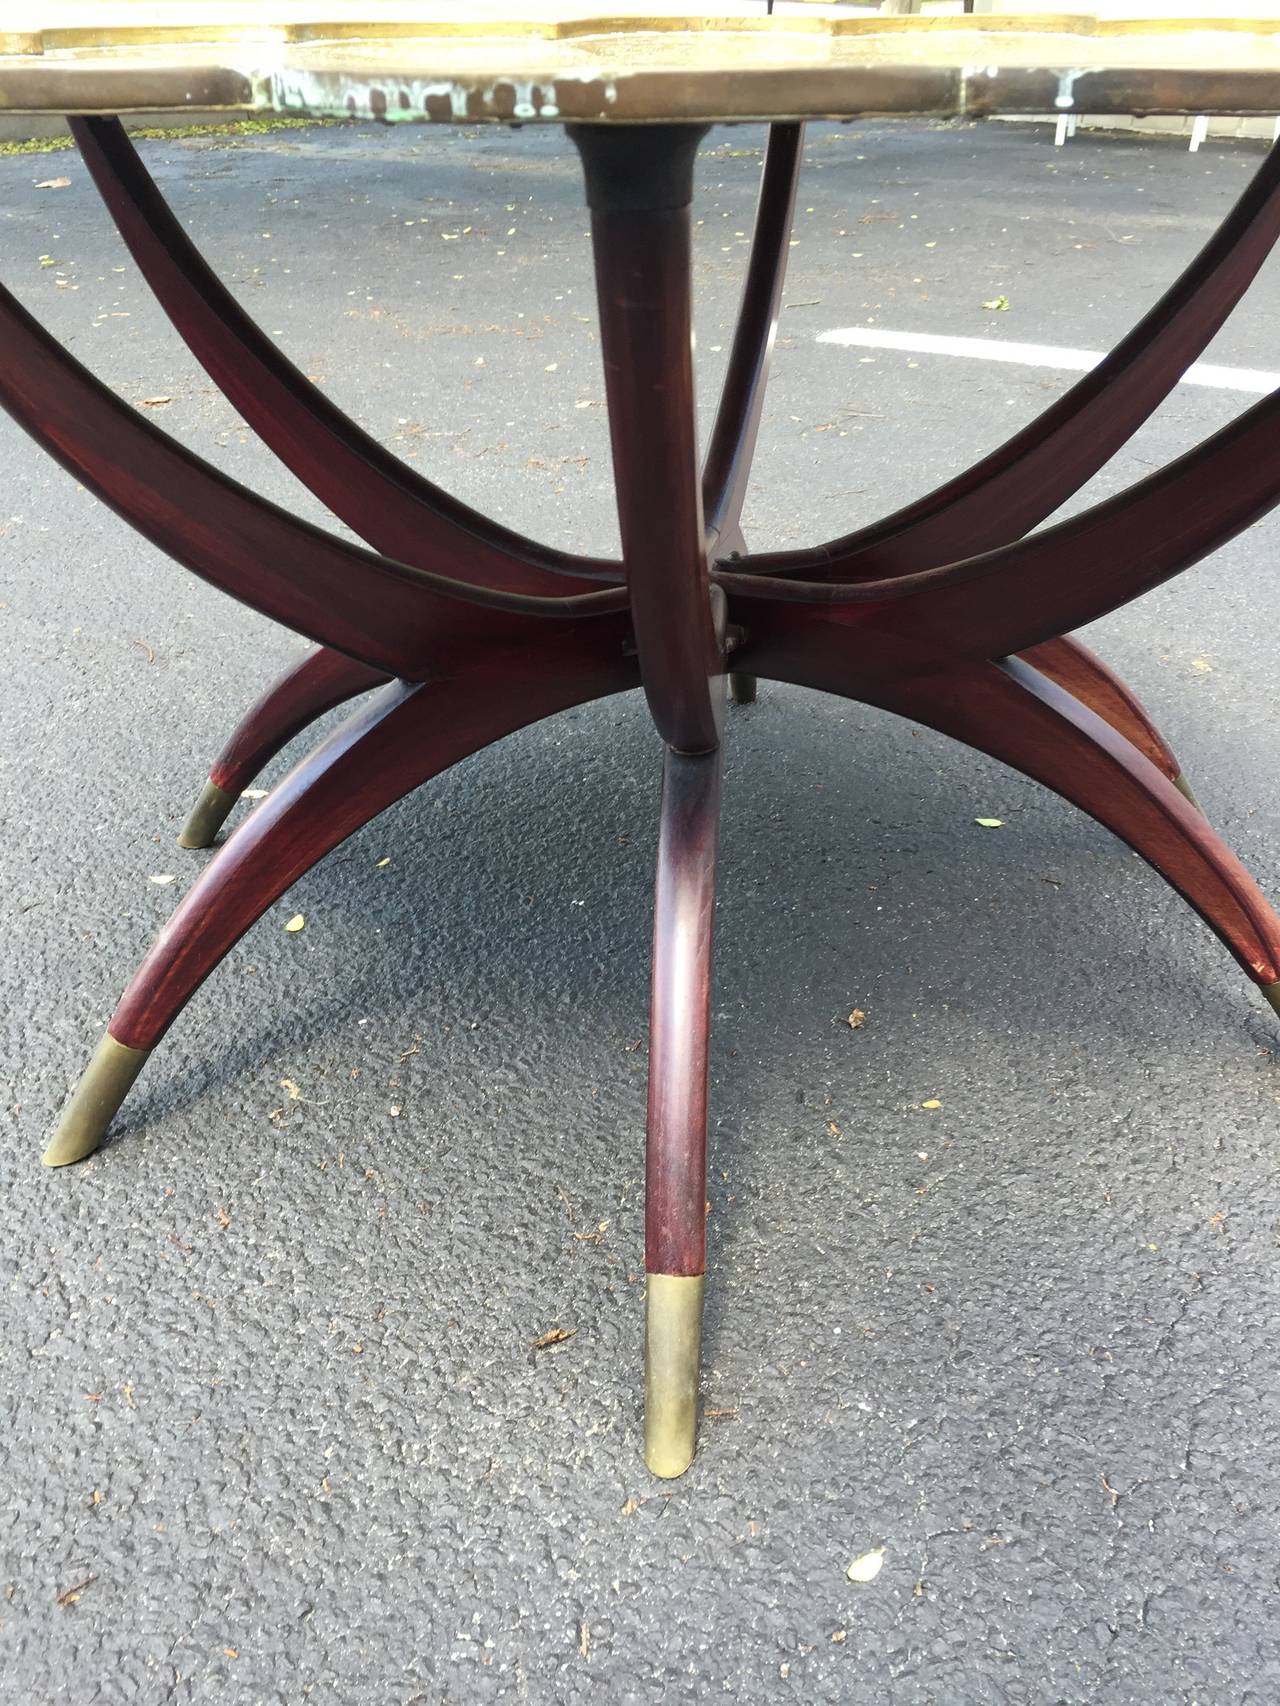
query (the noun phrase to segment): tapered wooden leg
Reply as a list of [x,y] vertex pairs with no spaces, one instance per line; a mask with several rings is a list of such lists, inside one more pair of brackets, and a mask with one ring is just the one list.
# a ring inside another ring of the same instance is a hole
[[1198,805],[1184,777],[1179,762],[1135,694],[1102,661],[1071,636],[1063,636],[1022,652],[1021,658],[1089,707],[1132,743],[1194,804]]
[[650,1470],[662,1477],[678,1477],[690,1464],[695,1450],[701,1319],[705,1266],[707,1096],[712,942],[721,767],[719,750],[698,757],[667,751],[664,772],[654,923],[647,1140],[646,1263],[647,1274],[645,1458]]
[[635,685],[635,666],[620,653],[587,663],[568,657],[531,660],[497,654],[463,680],[388,686],[298,765],[234,834],[190,890],[135,973],[43,1159],[56,1167],[82,1159],[95,1149],[149,1054],[185,1004],[243,934],[292,883],[356,830],[425,780],[511,731],[581,702]]
[[327,648],[319,648],[273,683],[245,715],[213,763],[208,782],[178,838],[179,845],[188,849],[209,847],[239,798],[262,768],[298,734],[325,713],[360,694],[387,683],[387,676]]
[[1202,916],[1273,1005],[1280,1012],[1280,919],[1238,859],[1174,784],[1142,753],[1099,716],[1017,658],[1005,662],[902,683],[883,693],[875,690],[874,701],[935,728],[1012,766],[1080,807],[1134,848]]

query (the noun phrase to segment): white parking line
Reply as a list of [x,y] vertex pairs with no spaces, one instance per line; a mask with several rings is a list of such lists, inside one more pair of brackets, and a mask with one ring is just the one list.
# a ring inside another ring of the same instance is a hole
[[[830,344],[901,351],[906,353],[951,356],[1082,372],[1090,370],[1105,358],[1101,351],[979,338],[900,332],[873,327],[834,328],[817,335],[817,342]],[[1280,373],[1202,363],[1190,365],[1180,382],[1204,387],[1265,395],[1280,386]]]

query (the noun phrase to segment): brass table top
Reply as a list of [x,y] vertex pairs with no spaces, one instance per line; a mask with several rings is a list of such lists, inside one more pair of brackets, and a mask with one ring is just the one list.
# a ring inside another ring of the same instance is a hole
[[185,0],[9,0],[0,12],[0,111],[77,113],[204,109],[441,122],[714,121],[1070,111],[1104,114],[1280,113],[1280,21],[1223,18],[1113,22],[1082,15],[880,17],[821,8],[776,17],[712,8],[696,14],[656,10],[600,16],[568,6],[522,8],[515,18],[489,0],[453,7],[400,0],[226,0],[201,5]]

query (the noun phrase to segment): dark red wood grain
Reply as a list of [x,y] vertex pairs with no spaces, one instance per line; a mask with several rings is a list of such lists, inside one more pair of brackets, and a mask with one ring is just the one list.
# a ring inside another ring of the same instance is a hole
[[740,518],[757,439],[769,369],[777,332],[804,136],[803,124],[770,125],[744,288],[720,397],[703,467],[702,492],[711,555],[742,551]]
[[99,191],[143,275],[191,351],[256,433],[321,501],[373,547],[400,561],[460,579],[519,592],[550,595],[581,590],[574,578],[620,580],[620,564],[561,552],[525,539],[454,498],[406,466],[342,412],[282,354],[212,272],[156,188],[117,118],[72,116],[68,124]]
[[[707,752],[718,744],[723,714],[723,657],[709,593],[696,431],[692,351],[689,196],[692,182],[686,170],[673,185],[673,158],[688,145],[683,126],[627,127],[626,145],[641,169],[622,205],[615,205],[606,179],[620,141],[619,126],[574,128],[586,171],[618,514],[634,637],[649,710],[663,740],[681,752]],[[641,194],[650,182],[658,206],[646,205]]]
[[[820,608],[847,629],[861,669],[877,676],[919,672],[930,665],[991,660],[1027,650],[1103,616],[1181,572],[1234,537],[1280,502],[1280,396],[1279,392],[1269,395],[1187,454],[1102,504],[1015,543],[973,558],[920,573],[848,585],[761,577],[718,569],[713,577],[729,596],[730,620],[775,643],[796,643],[805,625],[804,611]],[[825,623],[813,630],[817,644],[824,645]]]
[[1100,716],[1020,659],[872,681],[839,659],[838,631],[830,648],[758,668],[761,673],[871,703],[924,724],[1004,762],[1076,804],[1126,842],[1178,891],[1219,936],[1252,980],[1264,986],[1280,980],[1280,919],[1237,858],[1163,771]]
[[959,476],[890,516],[825,544],[802,550],[751,556],[744,566],[757,573],[841,581],[875,579],[955,561],[1010,542],[1049,516],[1113,456],[1172,390],[1187,367],[1202,353],[1258,272],[1280,233],[1280,149],[1272,149],[1222,225],[1174,284],[1103,361],[1032,422]]
[[447,669],[485,643],[541,645],[548,637],[544,619],[604,618],[604,626],[588,643],[623,638],[616,614],[626,608],[624,588],[541,599],[458,582],[371,553],[291,516],[207,465],[114,395],[53,340],[8,292],[0,288],[0,403],[65,467],[140,532],[190,570],[265,614],[388,675],[412,680]]
[[238,795],[285,745],[323,714],[365,692],[387,684],[388,676],[321,646],[274,682],[247,711],[211,766],[210,780],[229,794]]
[[646,1268],[649,1273],[697,1275],[705,1270],[706,1151],[712,944],[721,782],[721,751],[695,756],[669,751],[665,754],[655,895],[650,1025],[646,1173]]
[[516,729],[580,703],[636,685],[635,663],[620,652],[585,660],[573,649],[543,654],[491,651],[464,676],[421,684],[393,683],[350,717],[292,771],[233,834],[190,889],[138,968],[110,1023],[110,1034],[128,1047],[152,1049],[184,1005],[249,926],[307,870],[379,812],[442,770]]
[[1134,693],[1106,664],[1075,639],[1067,635],[1021,652],[1020,658],[1078,699],[1124,736],[1172,781],[1182,774],[1178,760]]
[[[737,331],[701,478],[695,429],[689,205],[700,126],[572,126],[588,187],[623,564],[568,555],[531,542],[463,505],[390,457],[285,360],[204,264],[114,120],[74,119],[72,128],[125,240],[183,338],[263,440],[376,551],[359,548],[287,515],[199,460],[103,387],[0,290],[0,402],[75,476],[181,565],[322,645],[253,706],[214,765],[213,781],[232,794],[314,716],[396,675],[294,769],[208,863],[139,967],[109,1026],[112,1038],[146,1052],[246,930],[327,852],[421,782],[514,729],[594,698],[642,684],[665,750],[654,916],[647,1138],[646,1266],[651,1274],[693,1277],[705,1271],[709,1026],[726,648],[743,693],[756,673],[847,696],[905,715],[997,758],[1074,802],[1134,848],[1199,912],[1259,985],[1280,984],[1280,921],[1234,856],[1173,784],[1178,764],[1132,692],[1067,632],[1184,570],[1280,501],[1280,392],[1173,464],[1085,513],[1023,538],[1129,438],[1213,335],[1280,233],[1280,154],[1274,152],[1213,241],[1109,358],[1034,422],[954,481],[870,527],[810,550],[724,560],[743,549],[740,520],[776,330],[802,136],[798,124],[772,127]],[[125,1087],[109,1048],[52,1160],[80,1159],[100,1136]]]

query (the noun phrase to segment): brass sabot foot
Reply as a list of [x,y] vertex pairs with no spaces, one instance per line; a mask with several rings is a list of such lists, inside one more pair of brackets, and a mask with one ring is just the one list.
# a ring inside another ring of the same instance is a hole
[[647,1275],[646,1342],[645,1461],[652,1473],[663,1478],[677,1478],[691,1465],[695,1450],[704,1276]]
[[186,849],[199,849],[211,846],[217,834],[236,803],[237,796],[224,790],[213,782],[207,782],[178,837],[178,845]]
[[758,682],[756,676],[747,673],[729,672],[729,687],[731,700],[734,704],[743,705],[756,703]]
[[64,1111],[56,1131],[43,1156],[44,1166],[61,1167],[81,1160],[94,1152],[146,1061],[150,1051],[128,1048],[107,1033],[102,1039]]

